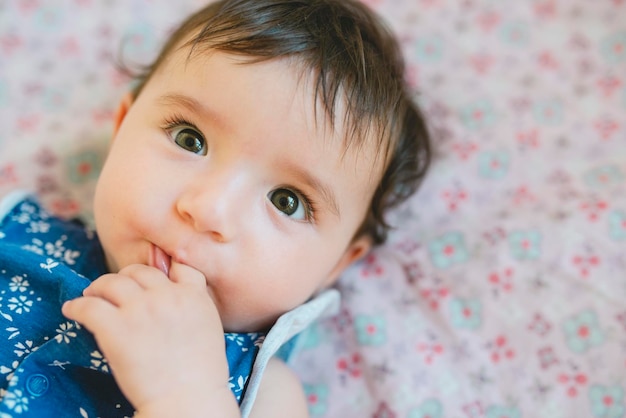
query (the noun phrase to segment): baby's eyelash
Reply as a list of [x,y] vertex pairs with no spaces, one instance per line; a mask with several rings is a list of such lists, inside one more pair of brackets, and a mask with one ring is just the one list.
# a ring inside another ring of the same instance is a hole
[[191,122],[181,115],[177,114],[173,114],[173,115],[166,117],[164,121],[162,128],[166,130],[172,129],[176,127],[183,126],[187,126],[194,129],[199,131],[195,124]]
[[317,206],[314,200],[301,190],[294,187],[292,190],[304,201],[302,202],[305,206],[305,210],[307,214],[307,219],[312,223],[314,223],[316,219]]

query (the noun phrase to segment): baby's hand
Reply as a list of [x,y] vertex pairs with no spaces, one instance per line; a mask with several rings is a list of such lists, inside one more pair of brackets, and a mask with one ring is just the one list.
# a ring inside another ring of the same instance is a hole
[[156,411],[149,416],[166,416],[169,406],[180,407],[207,400],[212,392],[219,396],[215,397],[235,400],[228,387],[228,367],[225,354],[223,331],[218,312],[207,291],[204,275],[194,269],[181,264],[173,263],[169,278],[158,269],[142,265],[130,265],[116,274],[103,275],[84,290],[84,296],[65,303],[63,307],[63,315],[82,324],[93,333],[100,348],[108,361],[114,376],[123,393],[138,411]]

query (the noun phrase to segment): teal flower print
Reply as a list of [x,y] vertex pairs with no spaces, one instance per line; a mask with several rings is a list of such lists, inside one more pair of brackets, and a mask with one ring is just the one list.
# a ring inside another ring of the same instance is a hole
[[138,23],[133,25],[131,29],[125,34],[123,42],[124,52],[131,56],[141,58],[153,52],[157,44],[157,40],[154,29],[153,27],[145,23]]
[[482,305],[479,299],[454,299],[450,301],[451,320],[453,325],[457,328],[478,329],[482,322]]
[[504,178],[507,174],[509,169],[510,157],[508,153],[503,151],[496,151],[492,152],[486,152],[482,153],[478,156],[479,170],[479,174],[484,178],[497,180]]
[[315,323],[308,327],[300,334],[299,339],[299,344],[301,348],[306,349],[312,349],[319,346],[322,341],[322,332],[319,324]]
[[63,89],[51,88],[44,91],[42,95],[42,103],[48,111],[53,111],[64,110],[67,104],[69,95],[67,89]]
[[473,102],[460,109],[460,116],[463,123],[466,127],[473,130],[477,130],[489,127],[495,122],[496,116],[491,103],[487,100],[479,100],[474,102]]
[[487,408],[486,413],[486,418],[521,418],[521,414],[520,410],[516,407],[501,406],[497,405],[492,405]]
[[514,258],[521,260],[533,260],[538,258],[541,254],[541,243],[542,237],[539,231],[529,230],[531,231],[515,231],[510,234],[508,238],[510,250]]
[[464,242],[464,236],[458,232],[449,232],[434,240],[429,245],[429,250],[432,261],[438,268],[447,268],[453,265],[465,262],[470,258]]
[[567,345],[574,353],[584,353],[591,348],[602,344],[605,339],[603,331],[600,328],[596,314],[591,310],[586,310],[563,323],[563,328]]
[[417,40],[415,47],[416,57],[420,63],[432,63],[440,61],[443,55],[443,49],[444,43],[440,38],[433,36],[427,37]]
[[612,34],[608,37],[602,42],[600,47],[603,55],[608,62],[614,64],[624,62],[626,62],[626,32],[620,32]]
[[66,165],[69,179],[76,184],[82,184],[88,181],[96,179],[101,169],[103,160],[101,153],[95,150],[85,150],[67,158]]
[[540,101],[535,103],[533,107],[533,115],[536,122],[541,125],[548,126],[555,126],[561,124],[563,119],[563,106],[560,100],[547,100],[545,101]]
[[386,331],[386,321],[384,316],[359,315],[355,319],[354,323],[357,336],[357,340],[361,345],[372,346],[379,346],[384,344],[387,340]]
[[518,47],[522,47],[527,45],[529,41],[530,35],[529,25],[525,23],[516,21],[512,21],[504,24],[500,31],[500,36],[503,41],[508,44],[512,46]]
[[615,211],[609,214],[609,225],[610,235],[612,239],[617,240],[626,240],[626,212],[622,211]]
[[435,399],[429,399],[424,402],[418,407],[411,410],[409,414],[408,418],[443,418],[443,407],[440,401]]
[[328,396],[329,390],[327,386],[323,384],[311,385],[313,384],[304,384],[303,386],[306,400],[307,400],[308,409],[311,416],[321,416],[325,414],[327,409],[328,400]]
[[592,412],[594,417],[599,418],[619,418],[624,417],[625,412],[624,397],[624,391],[622,387],[618,386],[612,386],[592,385],[589,390],[589,398]]
[[604,166],[593,169],[584,175],[585,181],[590,187],[597,188],[601,188],[622,183],[624,181],[625,177],[621,170],[618,166],[610,165],[612,166]]
[[41,29],[52,30],[57,29],[62,26],[65,20],[65,16],[64,9],[62,8],[50,5],[49,6],[43,5],[38,7],[34,11],[34,18],[33,20],[37,26]]

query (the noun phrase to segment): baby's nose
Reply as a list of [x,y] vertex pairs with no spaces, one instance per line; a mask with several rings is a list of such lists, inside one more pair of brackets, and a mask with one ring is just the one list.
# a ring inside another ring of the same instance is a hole
[[212,176],[212,178],[192,182],[182,194],[177,202],[177,210],[180,216],[187,222],[191,224],[196,231],[207,234],[216,242],[224,243],[233,239],[245,214],[241,212],[246,199],[245,184],[241,177],[233,176],[229,177],[221,176]]

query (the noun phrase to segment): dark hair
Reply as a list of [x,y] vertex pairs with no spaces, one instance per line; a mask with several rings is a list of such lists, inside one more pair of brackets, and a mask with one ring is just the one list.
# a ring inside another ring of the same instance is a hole
[[316,100],[321,100],[330,121],[334,125],[337,100],[345,102],[346,146],[360,145],[373,134],[377,135],[379,155],[386,163],[381,180],[372,198],[370,209],[355,236],[369,235],[376,244],[384,242],[390,227],[383,218],[387,210],[401,203],[414,193],[425,174],[430,162],[431,154],[427,128],[404,80],[404,63],[397,41],[372,12],[366,6],[355,0],[223,0],[208,5],[185,20],[166,42],[156,60],[138,76],[134,96],[138,96],[145,84],[167,56],[179,47],[191,47],[189,56],[208,50],[217,50],[247,56],[254,62],[280,57],[294,57],[315,74]]

